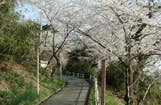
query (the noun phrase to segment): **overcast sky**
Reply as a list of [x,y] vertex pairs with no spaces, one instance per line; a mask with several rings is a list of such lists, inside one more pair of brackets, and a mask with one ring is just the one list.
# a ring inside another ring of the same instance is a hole
[[[40,12],[38,8],[33,4],[30,2],[30,0],[21,0],[17,0],[17,4],[16,9],[15,7],[16,12],[20,13],[24,19],[30,19],[35,21],[39,21],[40,19]],[[53,0],[55,2],[59,2],[61,4],[68,6],[73,2],[76,1],[80,1],[78,0]],[[92,3],[96,0],[80,0],[82,4],[80,5],[84,5],[88,3]],[[45,0],[37,0],[40,2],[42,2]],[[32,1],[38,1],[36,0],[31,0]],[[52,0],[49,0],[50,1],[52,2]]]
[[35,21],[39,21],[41,19],[39,18],[40,14],[39,9],[31,3],[25,0],[21,0],[23,1],[21,2],[18,1],[15,9],[16,11],[16,12],[20,13],[21,16],[26,20],[30,19]]

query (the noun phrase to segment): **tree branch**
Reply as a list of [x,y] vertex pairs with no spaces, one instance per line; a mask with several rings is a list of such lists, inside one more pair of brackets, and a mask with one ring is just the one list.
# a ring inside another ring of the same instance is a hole
[[[149,51],[149,52],[145,54],[141,54],[141,56],[148,57],[154,55],[161,55],[161,53],[158,53],[153,51]],[[132,60],[138,57],[138,54],[134,55],[133,56],[131,59]]]
[[77,31],[76,29],[76,32],[86,36],[91,39],[91,40],[95,42],[99,45],[104,48],[106,48],[106,46],[105,46],[95,39],[90,35],[88,33],[81,31],[83,30],[78,29]]
[[113,7],[109,6],[108,6],[114,13],[116,17],[117,17],[119,21],[122,26],[125,36],[125,40],[127,44],[128,35],[126,29],[124,25],[124,23],[120,17],[120,15],[115,11]]
[[138,29],[131,37],[133,39],[137,41],[138,39],[139,41],[139,38],[143,35],[141,33],[143,30],[147,25],[148,24],[142,23]]
[[[56,51],[54,51],[52,56],[50,58],[47,64],[47,67],[44,69],[46,70],[48,66],[53,58],[54,56],[56,58],[58,53],[59,55],[61,51],[64,46],[65,43],[70,34],[75,28],[73,27],[72,29],[68,31],[68,27],[69,28],[67,23],[67,32],[65,37],[63,41]],[[54,47],[54,46],[53,45],[53,47]]]
[[0,4],[0,6],[6,3],[6,1],[1,1]]
[[153,84],[149,84],[149,85],[144,95],[140,105],[143,105],[143,103],[150,89],[152,85]]
[[67,23],[67,32],[65,37],[63,41],[56,51],[55,53],[56,53],[61,50],[65,42],[70,34],[74,29],[73,27],[72,29],[68,31],[68,27],[69,28]]

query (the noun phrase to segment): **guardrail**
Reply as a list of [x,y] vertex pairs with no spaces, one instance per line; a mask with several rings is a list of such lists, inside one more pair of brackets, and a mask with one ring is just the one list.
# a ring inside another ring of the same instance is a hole
[[63,74],[68,75],[75,77],[84,78],[85,78],[85,75],[84,74],[72,72],[67,71]]

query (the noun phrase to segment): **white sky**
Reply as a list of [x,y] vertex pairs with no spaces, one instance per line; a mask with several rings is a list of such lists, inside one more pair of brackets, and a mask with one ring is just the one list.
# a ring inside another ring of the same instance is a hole
[[35,21],[39,21],[41,19],[39,18],[40,14],[38,8],[29,2],[28,2],[24,0],[22,0],[21,4],[19,1],[17,4],[16,9],[15,7],[16,12],[21,13],[19,14],[23,16],[22,17],[26,20],[30,19]]

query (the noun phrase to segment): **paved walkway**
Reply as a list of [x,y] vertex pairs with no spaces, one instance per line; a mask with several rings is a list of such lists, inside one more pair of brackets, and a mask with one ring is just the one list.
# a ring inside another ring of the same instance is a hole
[[39,105],[86,105],[86,100],[89,88],[89,86],[88,82],[82,79],[77,78],[68,76],[65,76],[64,78],[68,83],[68,84],[63,90],[49,98],[48,100],[41,104]]

